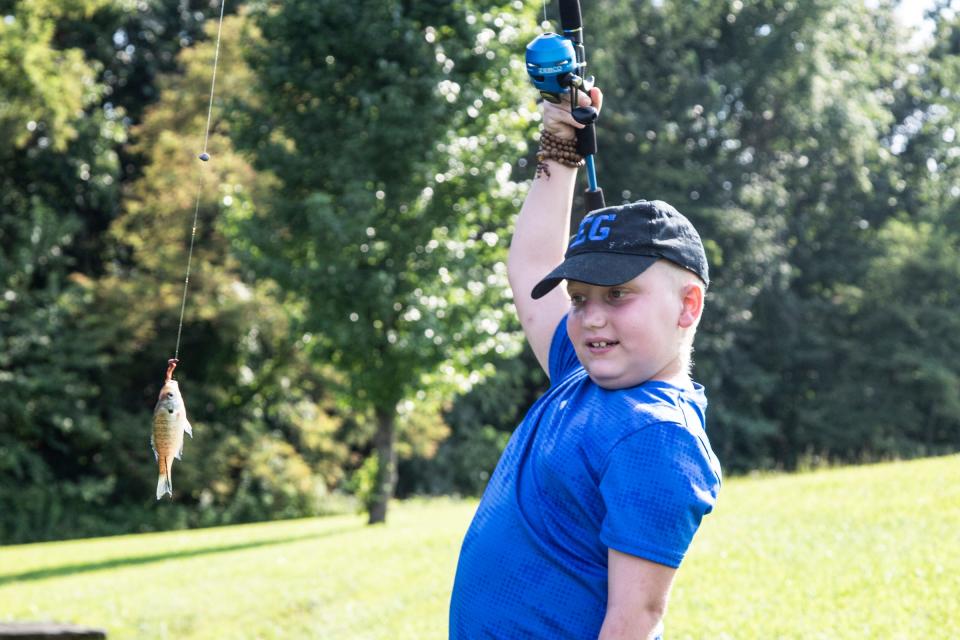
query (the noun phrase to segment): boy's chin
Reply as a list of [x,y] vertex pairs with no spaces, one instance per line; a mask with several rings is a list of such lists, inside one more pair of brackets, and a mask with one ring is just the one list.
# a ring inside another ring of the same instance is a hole
[[608,390],[617,390],[637,386],[649,380],[649,376],[644,376],[640,374],[628,375],[627,374],[614,376],[608,375],[604,376],[602,371],[598,372],[592,372],[588,371],[588,375],[593,382],[602,388]]

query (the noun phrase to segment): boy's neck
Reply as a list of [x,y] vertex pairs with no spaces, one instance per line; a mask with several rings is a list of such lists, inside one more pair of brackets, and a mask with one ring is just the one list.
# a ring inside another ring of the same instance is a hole
[[694,388],[692,380],[688,374],[680,372],[674,375],[665,377],[656,376],[650,379],[667,383],[675,387],[686,390],[693,390]]
[[673,361],[659,372],[651,377],[650,380],[665,382],[679,388],[693,390],[693,383],[685,367],[678,360]]

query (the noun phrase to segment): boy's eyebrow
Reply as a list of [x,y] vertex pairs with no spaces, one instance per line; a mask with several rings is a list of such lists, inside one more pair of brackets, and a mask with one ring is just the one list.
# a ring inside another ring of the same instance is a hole
[[574,292],[584,292],[593,289],[611,290],[616,289],[624,289],[632,291],[637,291],[637,286],[630,283],[629,281],[624,283],[612,285],[595,285],[587,283],[571,281],[566,284],[566,292],[570,295]]

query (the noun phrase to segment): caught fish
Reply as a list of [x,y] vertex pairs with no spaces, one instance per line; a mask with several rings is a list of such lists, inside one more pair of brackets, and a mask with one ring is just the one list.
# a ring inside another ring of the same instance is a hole
[[172,496],[172,467],[174,459],[181,459],[185,433],[192,437],[192,429],[186,415],[185,405],[176,380],[172,380],[172,372],[178,362],[172,358],[168,364],[165,382],[160,392],[158,401],[153,414],[153,428],[151,438],[151,445],[159,465],[159,476],[156,495],[158,501],[164,494]]

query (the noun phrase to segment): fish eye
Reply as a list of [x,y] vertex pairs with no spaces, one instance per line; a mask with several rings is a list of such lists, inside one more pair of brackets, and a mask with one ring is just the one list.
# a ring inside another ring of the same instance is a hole
[[168,392],[167,395],[168,398],[173,398],[173,394],[174,395],[172,392]]

